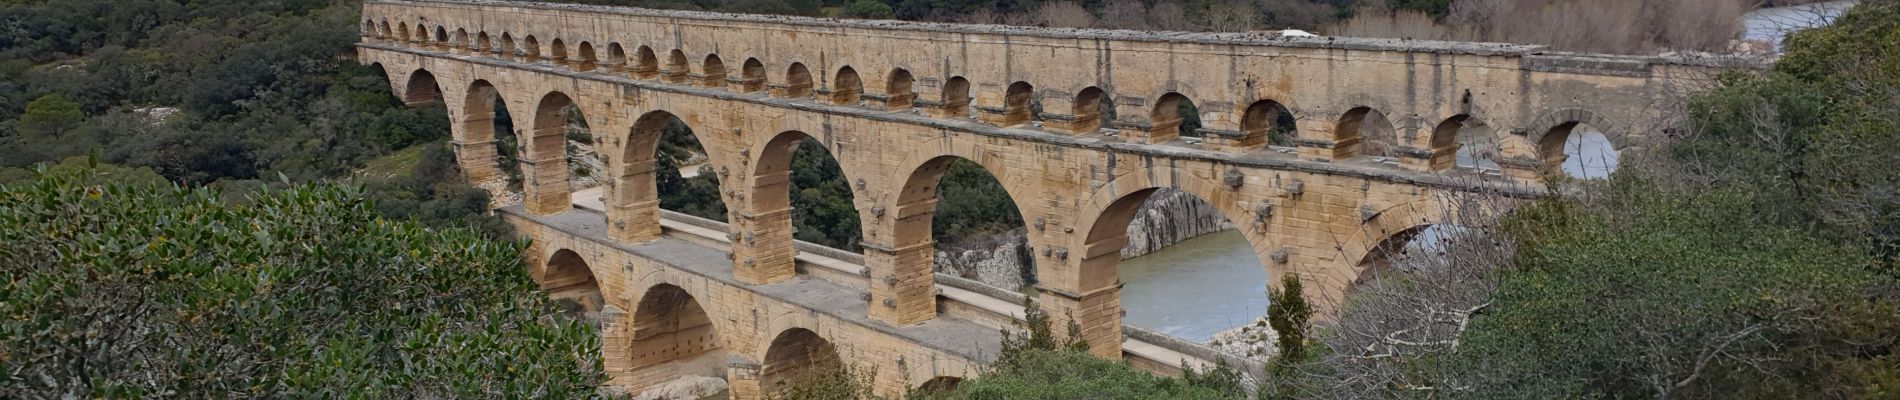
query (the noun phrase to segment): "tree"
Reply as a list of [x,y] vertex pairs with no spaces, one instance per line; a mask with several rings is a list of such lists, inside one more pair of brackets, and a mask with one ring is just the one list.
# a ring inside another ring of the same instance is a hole
[[0,187],[0,275],[10,277],[0,294],[0,354],[10,367],[0,370],[0,398],[110,397],[339,397],[362,398],[413,397],[594,397],[601,378],[597,340],[586,322],[562,318],[537,291],[520,262],[522,243],[489,241],[463,229],[434,229],[378,218],[356,188],[301,184],[252,196],[252,205],[225,205],[214,190],[103,183],[92,173],[45,173],[33,181]]
[[894,18],[895,12],[892,7],[880,1],[872,0],[861,0],[847,6],[844,10],[841,16],[848,18],[869,19],[887,19]]
[[1269,325],[1279,334],[1276,342],[1278,364],[1289,364],[1296,363],[1305,358],[1306,332],[1310,327],[1310,319],[1314,311],[1304,297],[1301,282],[1297,276],[1287,274],[1282,283],[1282,289],[1277,293],[1272,293],[1268,311]]
[[44,95],[28,104],[24,113],[20,117],[18,122],[23,133],[29,135],[28,140],[58,140],[67,131],[73,129],[86,120],[86,116],[77,104],[58,93]]

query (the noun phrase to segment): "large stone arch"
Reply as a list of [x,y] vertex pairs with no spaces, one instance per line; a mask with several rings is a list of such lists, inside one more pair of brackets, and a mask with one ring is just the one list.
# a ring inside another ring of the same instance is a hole
[[[782,281],[796,276],[795,257],[794,213],[790,190],[793,159],[798,148],[809,138],[822,145],[825,155],[835,161],[846,182],[862,182],[838,148],[832,147],[841,142],[831,131],[822,128],[805,130],[793,127],[764,138],[750,149],[752,159],[740,169],[745,176],[745,197],[736,201],[736,213],[730,213],[732,222],[739,230],[748,233],[734,240],[734,276],[744,282],[758,284]],[[865,196],[861,190],[851,190],[852,209],[859,212],[861,238],[868,238],[870,231],[864,228]]]
[[607,305],[601,287],[591,266],[577,251],[563,248],[554,251],[533,276],[539,287],[543,291],[553,300],[573,300],[579,308],[580,312],[590,316],[601,311]]
[[1616,123],[1590,110],[1571,108],[1544,113],[1530,124],[1525,133],[1526,144],[1530,146],[1528,153],[1514,156],[1514,158],[1529,159],[1538,173],[1545,174],[1558,172],[1566,158],[1563,147],[1567,139],[1573,134],[1572,130],[1579,125],[1588,125],[1602,130],[1602,134],[1611,142],[1613,149],[1620,150],[1630,147],[1632,143],[1627,127]]
[[1396,155],[1402,140],[1399,136],[1399,129],[1381,107],[1369,105],[1356,105],[1342,113],[1333,127],[1333,153],[1330,158],[1336,160],[1362,155],[1385,157]]
[[[521,141],[523,148],[521,159],[523,175],[524,204],[530,212],[539,215],[548,215],[568,211],[572,208],[569,180],[569,167],[566,155],[566,132],[567,120],[564,110],[570,106],[577,106],[585,119],[602,116],[580,105],[563,91],[555,90],[542,95],[524,119],[530,123]],[[604,126],[590,121],[589,126]]]
[[787,385],[789,379],[808,378],[829,373],[813,368],[842,368],[846,361],[838,347],[830,339],[820,335],[815,331],[804,328],[791,328],[782,331],[776,335],[764,346],[759,347],[765,350],[760,356],[759,381],[765,393],[772,393]]
[[1365,260],[1377,253],[1395,237],[1417,232],[1420,228],[1445,224],[1451,221],[1445,202],[1454,201],[1448,198],[1444,199],[1427,198],[1395,205],[1376,211],[1338,245],[1340,259],[1336,260],[1335,265],[1348,266],[1349,270],[1328,272],[1325,277],[1329,285],[1314,287],[1314,290],[1342,289],[1359,280],[1366,271]]
[[1266,250],[1273,246],[1265,231],[1268,225],[1256,212],[1241,208],[1239,194],[1229,187],[1193,175],[1192,171],[1158,169],[1153,171],[1127,171],[1096,188],[1077,211],[1073,245],[1057,256],[1065,265],[1061,275],[1044,278],[1045,286],[1057,296],[1044,296],[1044,307],[1054,315],[1070,316],[1080,326],[1093,354],[1109,358],[1120,358],[1121,318],[1119,270],[1121,250],[1126,245],[1126,228],[1145,199],[1160,189],[1172,189],[1191,194],[1210,205],[1233,224],[1243,234],[1272,281],[1269,286],[1274,287],[1287,268],[1271,262]]
[[[664,129],[669,122],[676,119],[687,125],[687,120],[664,109],[645,112],[636,120],[620,142],[620,151],[609,166],[615,170],[608,212],[610,236],[618,240],[632,242],[643,242],[657,239],[661,235],[657,172],[657,161],[659,145],[664,136]],[[713,141],[703,132],[688,125],[689,129],[716,166],[722,159],[712,149]],[[719,184],[723,190],[729,185],[726,179],[719,179]]]
[[407,75],[405,83],[401,92],[404,103],[410,107],[420,107],[444,100],[440,84],[433,73],[426,69],[418,68]]
[[[471,183],[481,183],[504,178],[495,128],[496,108],[507,108],[507,102],[502,96],[503,91],[496,87],[490,80],[476,78],[462,91],[460,107],[452,107],[451,114],[454,118],[452,129],[458,163]],[[513,135],[515,132],[499,132],[504,135]]]
[[669,283],[656,283],[641,292],[632,302],[635,306],[625,326],[625,363],[629,371],[618,375],[631,377],[635,381],[622,383],[631,387],[648,387],[688,375],[725,377],[727,370],[726,339],[720,334],[721,328],[699,300],[703,297],[684,287]]

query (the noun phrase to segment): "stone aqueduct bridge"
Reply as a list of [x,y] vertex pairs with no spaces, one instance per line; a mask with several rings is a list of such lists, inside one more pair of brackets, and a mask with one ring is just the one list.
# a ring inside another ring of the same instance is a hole
[[[930,230],[938,179],[953,158],[975,161],[1001,182],[1027,222],[1042,307],[1060,320],[1075,320],[1096,353],[1113,359],[1146,342],[1122,326],[1117,265],[1129,218],[1148,195],[1161,187],[1189,192],[1213,205],[1243,232],[1273,280],[1295,273],[1321,305],[1335,303],[1387,240],[1441,220],[1447,195],[1494,190],[1525,195],[1562,161],[1562,142],[1579,123],[1602,129],[1619,145],[1635,144],[1661,118],[1658,105],[1710,67],[1690,60],[1544,53],[1536,46],[1226,34],[1160,33],[837,20],[526,3],[373,0],[364,5],[359,61],[382,66],[405,102],[446,102],[460,165],[476,181],[500,177],[492,122],[497,101],[513,115],[521,141],[526,206],[499,210],[534,241],[531,264],[552,293],[571,287],[599,287],[605,352],[612,383],[638,388],[685,373],[726,373],[739,397],[753,397],[812,358],[833,355],[873,371],[879,391],[893,393],[938,377],[968,376],[994,355],[996,327],[1008,324],[1011,293],[945,284],[949,278],[933,274]],[[862,222],[862,255],[794,244],[787,193],[789,161],[796,144],[808,137],[821,142],[844,170]],[[661,128],[673,116],[690,126],[710,156],[730,216],[727,224],[667,217],[657,208],[654,159]],[[565,159],[565,107],[581,110],[611,173],[602,213],[573,208]],[[1473,137],[1498,144],[1500,172],[1463,170],[1454,163],[1455,150]],[[1281,109],[1296,118],[1294,148],[1268,147],[1268,133]],[[1182,99],[1198,104],[1205,140],[1177,137]],[[1393,158],[1363,155],[1367,143],[1391,143]],[[1172,360],[1147,360],[1161,370]]]

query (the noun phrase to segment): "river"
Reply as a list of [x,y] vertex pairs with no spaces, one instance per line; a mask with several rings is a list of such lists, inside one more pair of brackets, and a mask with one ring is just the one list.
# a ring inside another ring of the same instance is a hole
[[1775,50],[1779,51],[1781,39],[1797,30],[1829,24],[1857,2],[1850,0],[1841,0],[1791,6],[1759,9],[1745,14],[1742,20],[1745,29],[1744,38],[1751,41],[1759,41],[1771,44]]
[[1268,280],[1263,265],[1256,257],[1243,235],[1234,229],[1192,238],[1150,254],[1125,260],[1120,263],[1119,274],[1125,285],[1120,293],[1122,304],[1127,313],[1124,322],[1180,338],[1205,342],[1216,332],[1246,323],[1264,314],[1267,306],[1266,287]]

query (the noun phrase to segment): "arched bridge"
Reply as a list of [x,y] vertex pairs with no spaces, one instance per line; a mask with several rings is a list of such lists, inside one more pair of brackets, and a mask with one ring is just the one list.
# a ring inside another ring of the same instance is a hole
[[[972,373],[994,353],[997,326],[1007,326],[1012,293],[949,284],[933,271],[931,229],[938,180],[952,159],[973,160],[1000,181],[1027,222],[1041,308],[1079,324],[1094,353],[1119,358],[1159,339],[1142,339],[1122,326],[1117,265],[1130,217],[1149,194],[1164,188],[1189,192],[1217,208],[1247,238],[1272,280],[1295,273],[1319,304],[1334,304],[1362,271],[1361,262],[1392,236],[1441,221],[1446,195],[1481,191],[1534,197],[1544,176],[1564,161],[1563,144],[1580,124],[1603,130],[1618,146],[1633,146],[1662,122],[1662,105],[1704,77],[1711,65],[1687,59],[1547,53],[1537,46],[1335,38],[1289,38],[1259,33],[1160,33],[820,19],[511,2],[373,0],[364,5],[359,61],[384,67],[399,97],[413,103],[446,102],[460,165],[476,182],[501,177],[493,129],[497,104],[511,113],[520,139],[525,205],[499,211],[535,241],[533,267],[550,294],[588,296],[572,288],[597,288],[613,383],[637,388],[697,370],[727,374],[739,396],[753,396],[816,358],[872,367],[879,390],[887,393]],[[787,191],[791,152],[805,137],[820,141],[843,169],[862,223],[862,255],[795,244]],[[730,218],[723,223],[662,216],[655,187],[655,157],[662,127],[675,116],[689,126],[709,154]],[[565,152],[568,106],[583,114],[611,178],[601,206],[575,209]],[[1490,145],[1477,169],[1458,162],[1461,147]],[[1198,117],[1200,137],[1181,137],[1183,117]],[[1279,146],[1272,143],[1275,128],[1287,131]]]

